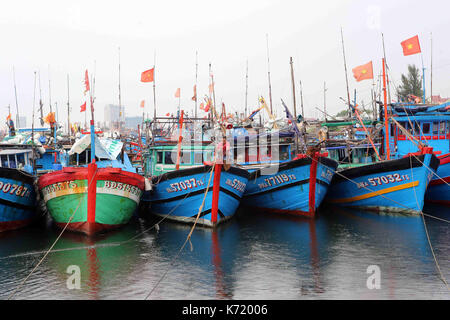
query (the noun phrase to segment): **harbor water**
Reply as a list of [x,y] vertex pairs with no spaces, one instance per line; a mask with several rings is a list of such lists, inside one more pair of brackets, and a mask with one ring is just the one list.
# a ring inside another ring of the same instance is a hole
[[[190,241],[186,242],[191,226],[165,220],[153,227],[158,220],[151,218],[143,220],[136,217],[127,225],[121,229],[91,238],[72,232],[64,232],[51,252],[42,259],[61,231],[48,218],[28,228],[0,234],[0,299],[29,299],[276,299],[450,299],[450,293],[441,278],[427,238],[427,230],[437,262],[445,279],[450,281],[450,231],[448,222],[425,216],[426,230],[421,217],[383,215],[334,207],[322,207],[315,219],[288,217],[239,209],[235,217],[215,230],[196,227]],[[450,208],[426,205],[423,212],[448,221],[450,217]],[[73,276],[79,273],[79,287]],[[29,275],[42,258],[40,266]],[[26,282],[21,284],[28,275]]]

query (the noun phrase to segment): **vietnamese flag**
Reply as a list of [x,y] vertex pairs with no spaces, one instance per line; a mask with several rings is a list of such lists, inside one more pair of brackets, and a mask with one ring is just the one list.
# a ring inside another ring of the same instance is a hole
[[86,101],[84,104],[80,106],[80,112],[85,112],[86,110]]
[[192,98],[191,97],[192,101],[197,101],[197,98],[196,85],[194,85],[193,90],[194,94]]
[[11,114],[9,114],[6,119],[6,121],[9,121],[11,118]]
[[142,100],[140,104],[140,107],[143,108],[144,108],[145,104],[145,100]]
[[147,70],[143,72],[142,71],[141,78],[141,82],[153,82],[154,80],[154,68]]
[[369,62],[369,63],[356,67],[353,70],[352,68],[353,75],[355,79],[358,82],[367,79],[373,79],[373,68],[372,61]]
[[90,91],[90,87],[88,74],[88,70],[86,70],[85,73],[85,89],[84,93],[86,93],[86,92]]
[[180,97],[180,88],[178,88],[175,93],[175,97],[178,98]]
[[403,52],[404,56],[406,56],[416,54],[421,52],[421,50],[418,35],[403,41],[401,43],[402,49],[403,47]]

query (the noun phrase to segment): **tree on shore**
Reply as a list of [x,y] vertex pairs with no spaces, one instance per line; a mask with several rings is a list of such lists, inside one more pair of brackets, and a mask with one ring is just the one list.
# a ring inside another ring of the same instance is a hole
[[420,70],[414,65],[408,65],[408,71],[407,75],[401,74],[401,85],[397,88],[397,93],[399,100],[404,101],[408,101],[408,95],[413,95],[418,97],[422,97],[422,77],[420,74]]

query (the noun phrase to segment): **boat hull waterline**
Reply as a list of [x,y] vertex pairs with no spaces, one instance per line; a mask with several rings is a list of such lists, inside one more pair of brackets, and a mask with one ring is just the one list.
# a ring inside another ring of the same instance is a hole
[[428,185],[439,166],[439,160],[434,154],[428,154],[409,156],[399,159],[385,161],[381,162],[343,170],[336,174],[333,179],[329,192],[326,198],[326,202],[337,205],[353,207],[360,209],[383,212],[394,212],[408,214],[419,214],[423,208],[425,195]]
[[94,162],[87,167],[81,168],[68,168],[41,176],[39,180],[39,186],[48,210],[56,225],[64,228],[67,224],[67,229],[84,233],[90,235],[110,229],[118,228],[128,222],[139,205],[145,186],[145,181],[143,177],[135,173],[124,171],[119,168],[98,168]]

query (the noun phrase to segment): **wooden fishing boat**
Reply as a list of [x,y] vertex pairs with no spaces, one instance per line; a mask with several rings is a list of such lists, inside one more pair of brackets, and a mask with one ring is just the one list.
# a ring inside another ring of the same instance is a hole
[[41,216],[37,209],[37,200],[35,186],[35,178],[32,173],[32,168],[31,164],[33,156],[33,150],[24,146],[13,146],[2,146],[0,152],[0,232],[25,227],[33,222]]
[[[244,198],[243,203],[244,205],[261,210],[284,214],[298,215],[310,217],[314,217],[317,209],[326,195],[333,176],[338,164],[336,161],[327,158],[325,154],[319,154],[318,152],[311,156],[305,154],[301,154],[291,161],[282,163],[269,169],[259,169],[251,173]],[[264,171],[274,171],[276,173],[264,174]]]
[[82,232],[89,235],[116,228],[125,224],[129,221],[139,204],[145,185],[144,178],[138,174],[118,168],[99,168],[95,160],[86,167],[66,167],[61,170],[45,174],[39,178],[39,188],[49,211],[57,226],[70,230]]

